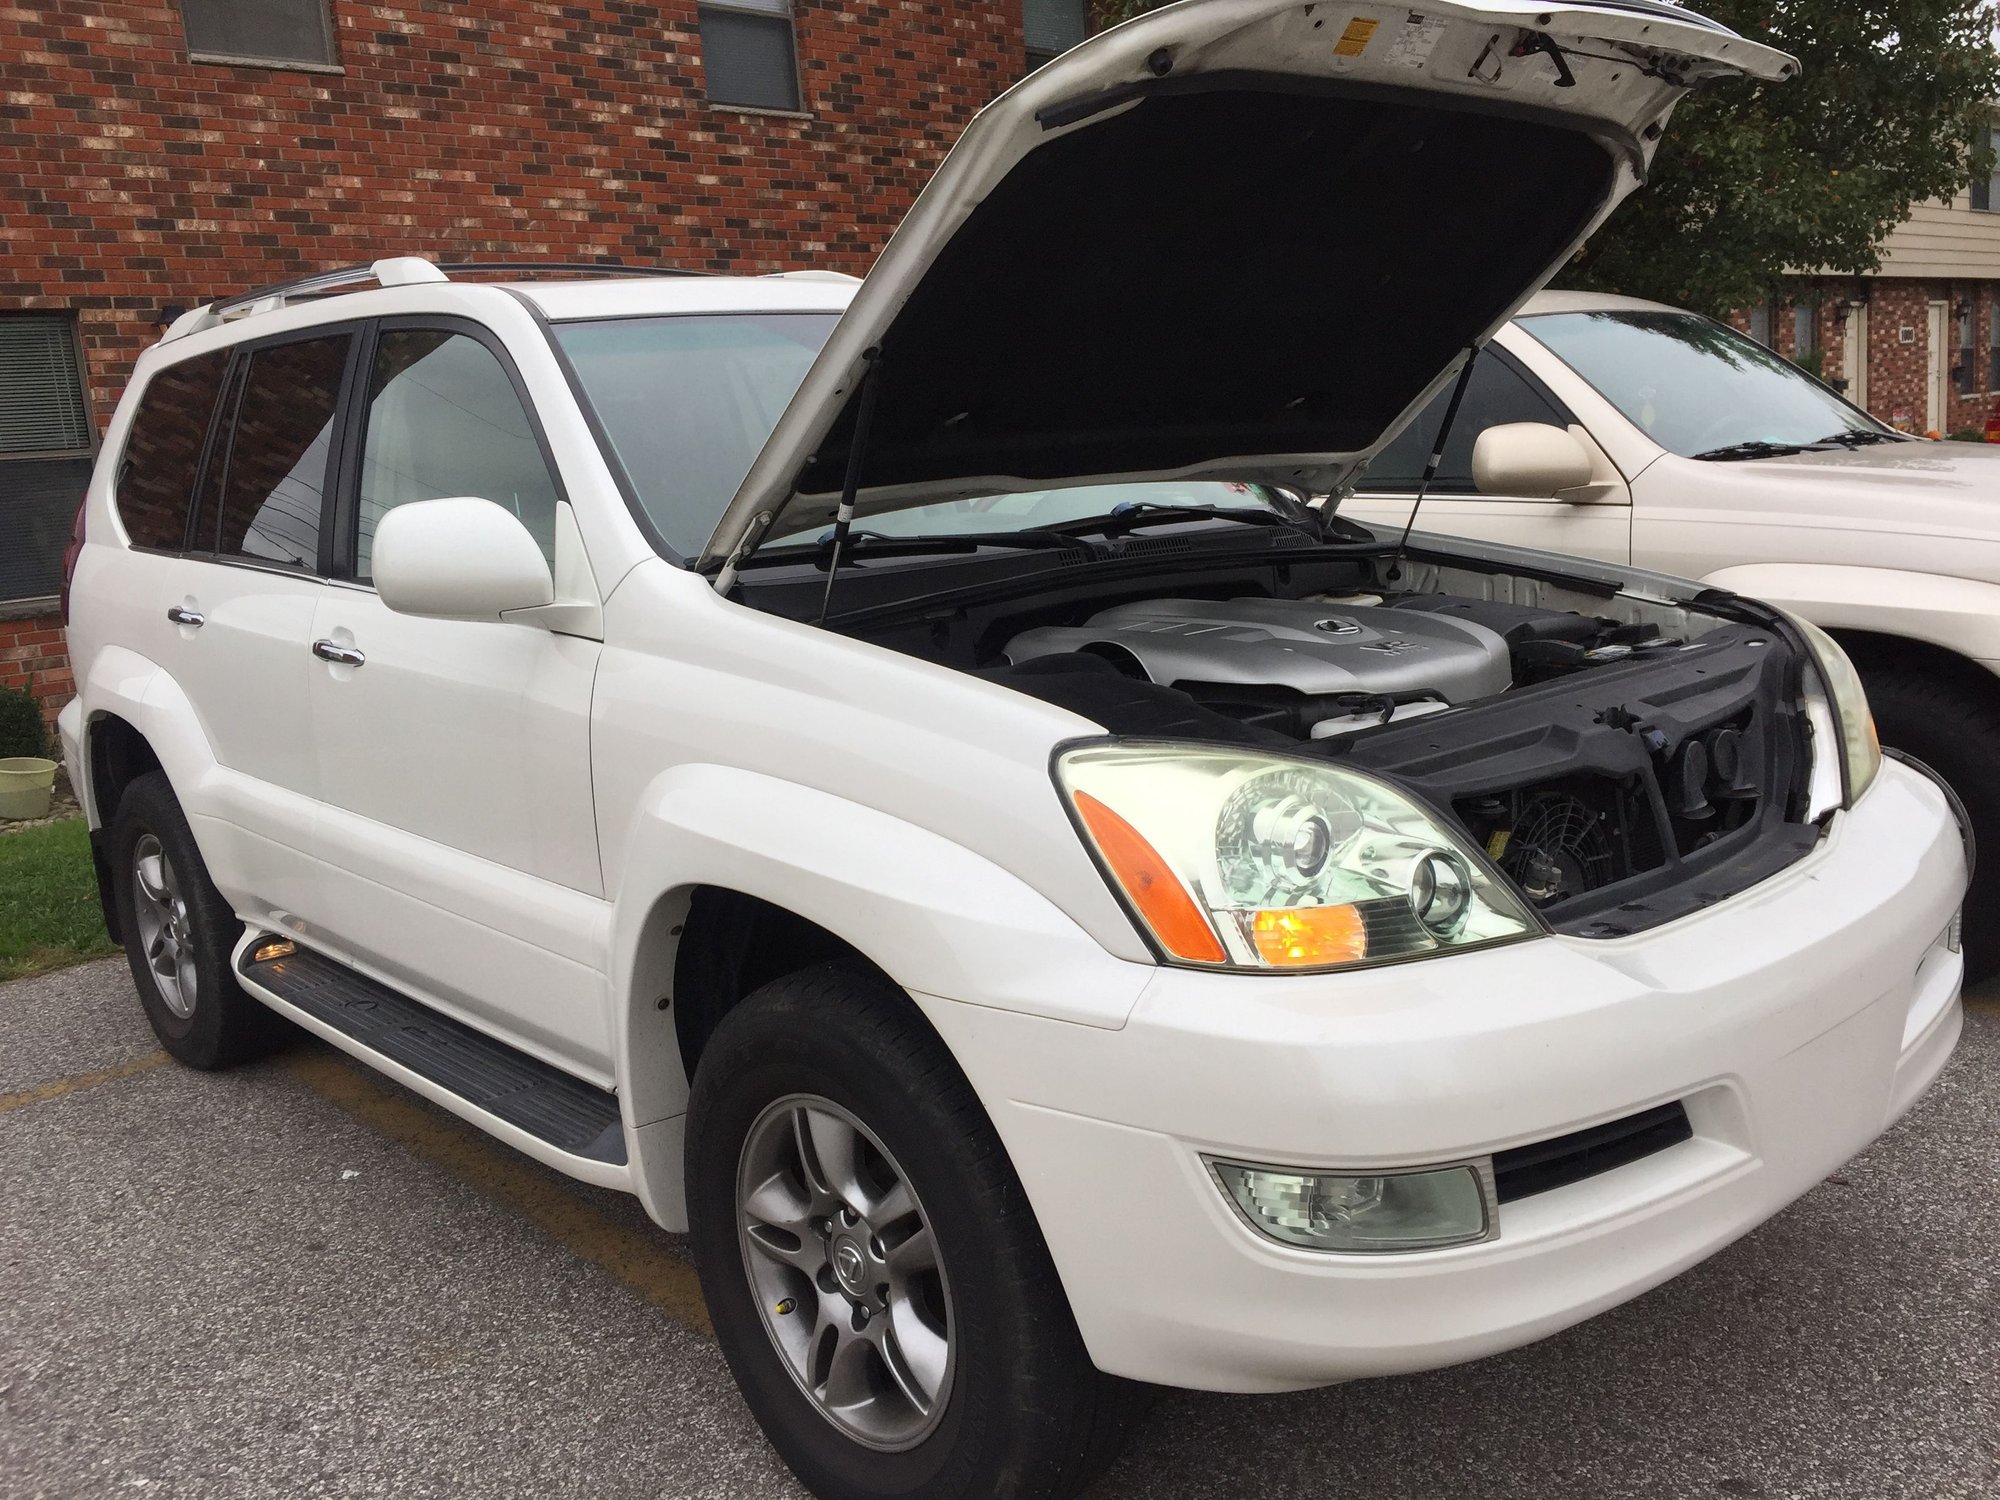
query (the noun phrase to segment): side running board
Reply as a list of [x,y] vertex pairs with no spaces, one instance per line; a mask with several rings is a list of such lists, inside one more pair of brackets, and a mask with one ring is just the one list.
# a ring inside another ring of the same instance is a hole
[[567,1154],[615,1166],[626,1165],[627,1153],[617,1097],[440,1013],[328,957],[303,948],[259,961],[254,954],[267,945],[247,944],[238,965],[244,980],[354,1040],[362,1047],[408,1069],[486,1113]]

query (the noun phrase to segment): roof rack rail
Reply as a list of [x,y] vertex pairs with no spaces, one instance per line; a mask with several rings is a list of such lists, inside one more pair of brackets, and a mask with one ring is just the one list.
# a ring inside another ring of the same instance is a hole
[[703,270],[611,261],[491,261],[433,262],[422,256],[399,256],[338,268],[237,293],[197,307],[177,318],[162,338],[162,342],[214,327],[220,322],[280,308],[293,299],[316,296],[371,282],[383,287],[437,283],[449,280],[452,273],[533,275],[594,273],[634,276],[686,277],[714,274]]

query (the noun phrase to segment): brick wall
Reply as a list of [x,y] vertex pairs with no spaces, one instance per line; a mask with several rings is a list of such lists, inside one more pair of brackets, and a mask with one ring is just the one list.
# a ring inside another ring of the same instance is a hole
[[785,116],[706,103],[695,0],[454,0],[453,4],[331,2],[342,75],[189,63],[175,0],[0,0],[0,308],[71,307],[80,315],[100,423],[161,307],[401,251],[461,258],[628,258],[752,272],[814,265],[861,272],[975,110],[1025,71],[1020,0],[795,0],[804,113]]
[[[1024,72],[1021,0],[794,0],[804,110],[780,115],[706,102],[695,0],[410,0],[407,4],[330,0],[341,74],[190,63],[176,0],[0,0],[0,309],[72,308],[81,323],[92,403],[101,429],[160,309],[387,254],[415,252],[451,259],[624,259],[748,272],[817,266],[862,273],[976,109]],[[0,620],[0,682],[33,686],[51,715],[74,691],[55,619]]]
[[52,727],[56,714],[75,694],[60,615],[44,614],[13,618],[0,618],[0,687],[31,689],[40,700],[45,718]]
[[[1873,278],[1862,281],[1837,279],[1801,284],[1791,300],[1779,299],[1773,304],[1773,348],[1788,358],[1798,358],[1792,311],[1798,299],[1817,304],[1817,325],[1823,378],[1836,381],[1844,371],[1846,300],[1864,297],[1868,308],[1868,362],[1867,405],[1873,416],[1913,432],[1926,432],[1930,359],[1929,304],[1947,302],[1945,368],[1948,374],[1947,401],[1937,430],[1945,436],[1955,431],[1983,431],[2000,397],[2000,387],[1992,380],[1991,310],[2000,304],[2000,283]],[[1966,357],[1959,339],[1959,313],[1968,308],[1972,316],[1971,379],[1962,382],[1957,374]],[[1748,330],[1748,314],[1738,311],[1730,320],[1739,329]]]

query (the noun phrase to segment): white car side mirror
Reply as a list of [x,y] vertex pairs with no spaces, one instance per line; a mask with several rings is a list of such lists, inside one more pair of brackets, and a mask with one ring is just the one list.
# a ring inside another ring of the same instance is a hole
[[385,606],[398,613],[439,618],[494,621],[511,612],[547,606],[555,599],[551,572],[540,547],[519,519],[497,504],[471,496],[407,503],[388,510],[377,524],[372,550],[373,582]]
[[1502,497],[1551,498],[1591,485],[1594,467],[1591,455],[1569,430],[1545,423],[1526,422],[1495,425],[1479,434],[1472,451],[1472,474],[1475,486],[1481,493]]

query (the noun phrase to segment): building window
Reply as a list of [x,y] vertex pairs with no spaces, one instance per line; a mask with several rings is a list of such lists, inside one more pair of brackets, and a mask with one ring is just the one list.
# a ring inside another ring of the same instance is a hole
[[1801,301],[1793,304],[1792,314],[1793,320],[1794,362],[1817,373],[1819,368],[1818,305]]
[[789,0],[730,0],[723,4],[701,4],[698,9],[707,98],[716,104],[799,112],[802,107],[794,23]]
[[67,314],[0,313],[0,603],[55,595],[60,584],[62,552],[90,475],[95,434],[83,381],[84,369],[74,323]]
[[2000,392],[2000,294],[1989,294],[1988,316],[1988,353],[1989,363],[1988,390]]
[[1769,299],[1753,304],[1748,314],[1748,334],[1752,339],[1768,348],[1773,347],[1773,307]]
[[1993,129],[1988,131],[1988,146],[1996,153],[1992,170],[1986,175],[1974,179],[1971,185],[1971,208],[1981,212],[2000,211],[2000,174],[2000,129]]
[[1031,71],[1084,40],[1088,30],[1087,0],[1023,0],[1023,8],[1027,67]]
[[1957,318],[1959,353],[1955,372],[1958,395],[1967,396],[1977,391],[1979,374],[1974,335],[1975,324],[1973,303],[1968,300],[1960,303]]
[[181,0],[184,32],[191,60],[295,68],[330,69],[337,66],[328,0]]

